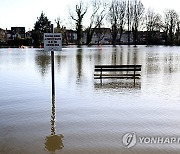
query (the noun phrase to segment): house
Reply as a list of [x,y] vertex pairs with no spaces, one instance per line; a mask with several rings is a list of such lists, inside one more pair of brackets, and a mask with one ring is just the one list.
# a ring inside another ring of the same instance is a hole
[[25,27],[11,27],[11,39],[14,40],[17,38],[22,38],[20,39],[25,38]]
[[[138,31],[137,34],[137,44],[146,44],[148,45],[163,44],[164,38],[163,39],[164,34],[163,32],[157,31]],[[121,37],[121,44],[128,44],[128,36],[129,34],[130,40],[130,44],[133,44],[134,43],[133,40],[134,42],[133,37],[133,32],[131,32],[128,34],[128,31],[127,31],[123,32],[123,33]],[[119,34],[117,37],[118,39]]]
[[[109,28],[96,28],[91,30],[94,31],[91,42],[91,44],[110,44],[111,42],[111,38],[112,40],[111,35],[111,29]],[[87,34],[85,31],[83,34],[83,43],[86,43],[87,35]]]
[[111,29],[109,28],[96,28],[93,35],[92,39],[92,43],[95,44],[110,44],[112,39],[111,34]]
[[77,32],[73,30],[69,29],[71,30],[66,30],[66,35],[67,39],[66,37],[68,44],[76,44],[77,40]]
[[0,42],[5,42],[6,40],[6,30],[3,30],[1,27],[0,30]]
[[[131,31],[127,32],[129,31],[126,31],[122,33],[120,43],[123,44],[128,44],[128,36],[129,38],[129,43],[132,44],[133,42],[133,36]],[[120,37],[118,33],[117,39],[118,38]]]
[[25,38],[32,38],[32,31],[27,31],[25,34]]
[[138,40],[139,44],[145,44],[150,45],[163,44],[164,40],[163,36],[164,34],[163,32],[157,31],[139,31],[138,34]]

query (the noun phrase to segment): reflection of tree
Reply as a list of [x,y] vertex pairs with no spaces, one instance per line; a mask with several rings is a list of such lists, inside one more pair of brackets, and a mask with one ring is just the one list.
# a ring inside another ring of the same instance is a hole
[[37,66],[38,66],[39,71],[43,77],[46,73],[47,73],[51,63],[51,59],[50,55],[46,52],[38,52],[36,55],[35,61]]
[[128,46],[127,59],[127,64],[131,64],[129,65],[133,64],[136,65],[134,64],[139,64],[139,59],[140,57],[139,52],[139,48],[135,47]]
[[60,68],[61,60],[62,56],[61,58],[61,55],[58,55],[55,57],[58,65],[58,68]]
[[123,52],[124,52],[122,47],[121,46],[120,50],[116,47],[113,48],[112,57],[112,65],[119,65],[123,63]]
[[100,47],[96,55],[95,56],[95,61],[96,63],[100,63],[102,59],[102,54],[101,56],[102,49]]
[[114,90],[117,92],[118,88],[120,90],[124,89],[128,89],[126,88],[131,89],[137,90],[139,89],[140,91],[141,87],[141,83],[142,82],[138,81],[135,83],[132,81],[117,81],[113,82],[99,83],[94,82],[96,83],[94,83],[94,88],[97,90],[111,90],[109,89]]
[[68,56],[64,55],[60,54],[61,55],[56,55],[55,57],[55,61],[57,64],[58,69],[60,70],[61,64],[66,61],[67,57]]
[[128,47],[127,60],[127,64],[130,64],[130,57],[131,47],[129,45]]
[[137,64],[137,59],[138,53],[137,55],[138,49],[139,48],[134,48],[133,59],[133,64]]
[[120,57],[120,63],[122,66],[123,62],[123,55],[124,51],[122,47],[121,46]]
[[[166,53],[152,52],[153,51],[149,52],[148,53],[146,57],[146,64],[147,64],[146,68],[147,74],[160,74],[158,73],[163,72],[165,74],[169,74],[177,72],[178,68],[178,64],[175,62],[178,62],[178,58],[173,55],[173,53]],[[176,57],[177,59],[175,59]]]
[[173,53],[170,53],[164,56],[164,73],[166,73],[170,74],[177,71],[177,66],[174,62],[179,60],[174,58],[176,57],[173,56]]
[[63,140],[62,142],[63,136],[64,135],[58,134],[60,135],[56,135],[55,130],[56,132],[55,127],[55,97],[52,97],[52,108],[51,123],[51,135],[46,137],[45,148],[46,149],[53,154],[54,154],[56,150],[59,150],[63,148],[64,147],[63,144]]
[[117,47],[115,47],[114,49],[113,47],[112,58],[112,65],[116,65],[117,61]]
[[82,48],[79,48],[77,51],[77,56],[76,54],[77,62],[77,78],[79,81],[82,75]]
[[147,65],[147,74],[157,73],[160,72],[161,69],[159,64],[160,64],[159,54],[157,53],[149,52],[147,55],[146,59],[147,63],[146,61]]

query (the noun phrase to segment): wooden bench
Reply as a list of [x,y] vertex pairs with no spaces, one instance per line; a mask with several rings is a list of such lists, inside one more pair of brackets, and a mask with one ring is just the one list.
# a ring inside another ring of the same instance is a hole
[[112,78],[117,79],[134,79],[134,83],[135,83],[135,79],[140,79],[141,73],[140,75],[141,69],[141,65],[95,65],[94,74],[94,79],[100,79],[100,80],[104,79],[108,79]]

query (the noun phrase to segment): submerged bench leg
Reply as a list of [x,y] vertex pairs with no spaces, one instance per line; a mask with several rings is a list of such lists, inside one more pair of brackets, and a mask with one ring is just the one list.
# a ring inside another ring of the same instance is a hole
[[134,68],[134,88],[135,86],[135,66]]
[[100,79],[101,85],[102,83],[102,69],[101,67]]

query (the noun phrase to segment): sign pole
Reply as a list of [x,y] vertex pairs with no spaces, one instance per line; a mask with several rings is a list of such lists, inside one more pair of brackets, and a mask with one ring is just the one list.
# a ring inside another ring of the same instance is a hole
[[51,54],[51,67],[52,81],[52,97],[55,97],[55,82],[54,69],[54,52],[52,49]]
[[[52,81],[52,98],[56,97],[55,96],[55,82],[54,69],[54,50],[52,47],[51,54],[51,67]],[[52,29],[52,33],[54,33],[54,28],[52,23],[51,27]]]
[[51,67],[52,83],[52,97],[55,97],[55,73],[54,66],[55,68],[54,63],[54,51],[62,51],[62,34],[60,33],[54,33],[54,28],[52,23],[51,28],[51,33],[44,33],[44,51],[46,51],[50,52],[51,56]]

